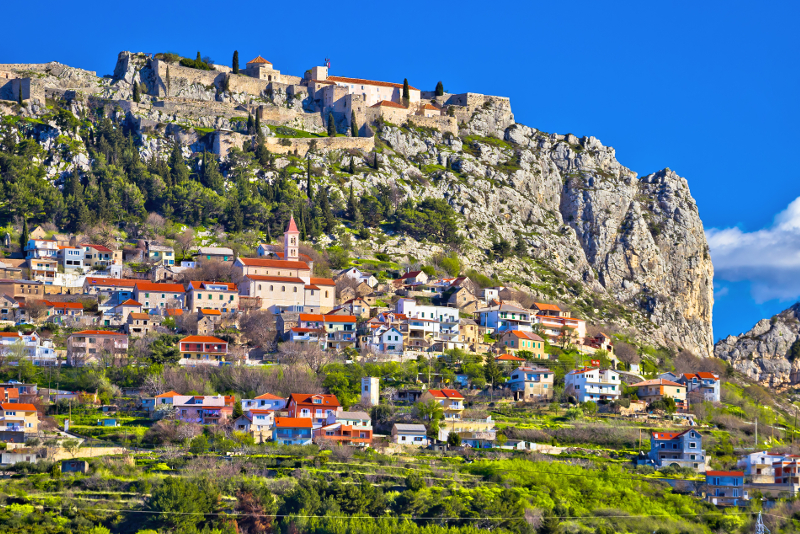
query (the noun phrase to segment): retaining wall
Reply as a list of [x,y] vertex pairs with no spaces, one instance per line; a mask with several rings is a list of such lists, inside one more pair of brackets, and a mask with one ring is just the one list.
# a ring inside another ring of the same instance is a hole
[[302,157],[307,153],[312,142],[316,142],[316,149],[323,151],[335,150],[358,149],[363,150],[368,152],[374,150],[375,145],[373,137],[356,138],[350,137],[338,137],[334,138],[323,137],[319,138],[291,138],[287,139],[271,138],[266,139],[266,148],[271,152],[281,154],[294,153],[296,149],[299,156]]

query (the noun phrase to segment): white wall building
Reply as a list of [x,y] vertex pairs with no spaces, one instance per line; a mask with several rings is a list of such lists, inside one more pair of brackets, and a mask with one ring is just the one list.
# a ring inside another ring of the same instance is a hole
[[582,369],[570,371],[565,377],[565,391],[575,396],[579,402],[596,402],[600,400],[615,400],[619,398],[621,394],[621,382],[619,377],[619,373],[609,369],[602,370],[598,368],[584,368]]

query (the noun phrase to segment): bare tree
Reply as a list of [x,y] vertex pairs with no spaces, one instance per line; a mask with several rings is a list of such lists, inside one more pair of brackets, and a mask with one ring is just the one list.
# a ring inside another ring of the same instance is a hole
[[232,264],[215,260],[203,262],[194,269],[187,269],[181,273],[181,278],[183,282],[196,281],[226,282],[233,282]]
[[342,359],[330,351],[326,351],[320,348],[318,344],[295,342],[286,342],[279,345],[279,360],[283,363],[291,365],[305,365],[315,373],[319,373],[324,366],[335,361],[339,361]]
[[28,316],[29,320],[35,324],[38,324],[45,316],[47,308],[46,304],[40,300],[29,300],[24,303],[25,312]]
[[158,214],[153,212],[148,215],[145,225],[146,225],[147,234],[151,239],[155,239],[158,235],[162,234],[166,226],[166,219]]
[[247,312],[239,319],[239,327],[243,334],[246,341],[252,346],[262,347],[266,351],[271,352],[275,349],[277,332],[274,315],[270,312],[265,310],[256,310]]
[[90,243],[101,245],[113,249],[117,248],[117,240],[118,232],[116,228],[104,221],[100,221],[92,227],[87,229],[87,238],[92,242]]
[[197,332],[198,322],[199,319],[197,313],[193,313],[190,311],[188,312],[176,317],[176,325],[179,331],[180,332],[189,334],[193,334]]
[[620,361],[627,364],[638,364],[641,360],[635,347],[625,342],[617,341],[614,346],[614,352]]
[[177,252],[181,257],[185,257],[186,255],[192,248],[195,243],[195,237],[194,230],[190,228],[186,228],[185,230],[177,235],[174,242],[174,246]]
[[151,374],[146,377],[143,383],[142,388],[147,395],[153,397],[161,394],[166,391],[164,381],[161,375],[157,375]]

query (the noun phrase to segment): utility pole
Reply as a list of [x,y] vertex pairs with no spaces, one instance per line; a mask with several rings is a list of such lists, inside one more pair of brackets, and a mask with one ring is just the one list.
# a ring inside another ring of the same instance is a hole
[[795,409],[795,413],[794,424],[792,430],[792,447],[794,444],[794,439],[797,426],[797,409]]
[[639,432],[639,451],[642,452],[642,430],[640,427]]
[[758,446],[758,420],[756,417],[755,422],[755,441],[754,450],[756,450],[757,452]]

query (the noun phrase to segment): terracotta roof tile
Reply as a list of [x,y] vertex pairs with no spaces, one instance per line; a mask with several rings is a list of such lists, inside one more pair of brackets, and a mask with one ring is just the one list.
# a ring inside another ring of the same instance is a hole
[[[327,80],[344,84],[363,85],[368,85],[386,87],[403,88],[403,84],[362,79],[337,76],[328,76]],[[409,85],[409,89],[419,91],[414,87]]]

